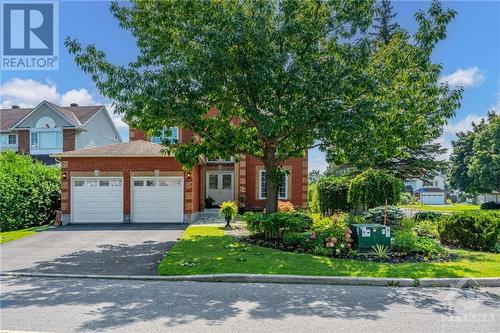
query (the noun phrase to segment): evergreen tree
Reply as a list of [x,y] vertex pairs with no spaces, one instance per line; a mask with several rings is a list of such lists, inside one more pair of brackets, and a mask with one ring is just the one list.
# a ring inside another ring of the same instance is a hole
[[374,19],[376,23],[372,27],[376,30],[372,34],[374,37],[374,39],[381,41],[386,44],[389,42],[392,36],[399,27],[398,23],[390,23],[397,15],[396,13],[393,13],[393,8],[391,4],[390,0],[382,0],[376,10]]

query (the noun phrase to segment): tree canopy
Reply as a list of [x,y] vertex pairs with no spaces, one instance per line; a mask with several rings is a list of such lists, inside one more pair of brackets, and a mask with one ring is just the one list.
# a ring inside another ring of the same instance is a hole
[[483,118],[479,124],[474,124],[471,131],[457,133],[457,140],[452,142],[453,150],[450,159],[450,168],[449,173],[451,186],[462,191],[470,193],[488,193],[492,191],[500,191],[500,116],[494,112],[489,112],[487,120]]
[[[285,172],[281,166],[289,157],[301,157],[307,149],[318,146],[326,151],[328,159],[340,163],[349,162],[356,165],[365,165],[403,154],[408,147],[416,147],[439,135],[442,126],[459,105],[461,92],[438,82],[441,66],[429,60],[435,44],[446,37],[446,27],[456,14],[453,10],[444,10],[438,2],[433,2],[427,12],[418,12],[415,16],[419,27],[413,36],[401,29],[386,43],[373,44],[368,33],[375,7],[374,1],[309,0],[189,1],[166,0],[162,1],[135,1],[126,5],[112,4],[111,10],[123,28],[129,30],[136,39],[140,53],[136,60],[127,66],[114,65],[93,45],[84,46],[68,37],[65,44],[81,68],[91,76],[100,92],[115,101],[116,111],[123,114],[130,125],[155,133],[168,126],[179,126],[198,134],[189,143],[163,142],[185,167],[192,167],[200,154],[210,157],[229,157],[236,154],[248,154],[261,159],[267,171],[267,188],[266,211],[276,211],[279,185]],[[215,107],[218,114],[209,118],[208,111]]]

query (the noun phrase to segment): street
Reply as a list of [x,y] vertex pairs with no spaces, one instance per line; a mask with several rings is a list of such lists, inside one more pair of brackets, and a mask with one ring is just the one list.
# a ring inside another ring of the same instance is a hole
[[498,332],[500,325],[500,288],[476,289],[367,287],[319,285],[208,283],[86,279],[26,278],[1,277],[0,329],[5,330],[45,332],[315,332],[492,332]]

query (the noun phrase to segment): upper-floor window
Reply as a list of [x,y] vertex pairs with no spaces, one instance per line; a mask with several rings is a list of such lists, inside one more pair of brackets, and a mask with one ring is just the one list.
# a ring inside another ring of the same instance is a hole
[[170,128],[163,130],[161,135],[159,136],[152,136],[151,138],[151,142],[153,143],[160,144],[162,143],[164,139],[168,139],[171,142],[180,140],[179,139],[179,131],[178,127],[170,127]]
[[31,149],[36,150],[61,150],[63,146],[62,134],[62,130],[39,130],[33,131],[32,129],[30,140],[31,138]]
[[212,160],[211,159],[207,159],[207,162],[218,163],[230,163],[234,162],[234,157],[229,157],[231,158],[220,158]]
[[[263,200],[266,199],[267,192],[266,185],[266,170],[260,170],[259,192],[259,199]],[[278,199],[285,200],[289,199],[288,198],[288,175],[285,175],[278,189]]]

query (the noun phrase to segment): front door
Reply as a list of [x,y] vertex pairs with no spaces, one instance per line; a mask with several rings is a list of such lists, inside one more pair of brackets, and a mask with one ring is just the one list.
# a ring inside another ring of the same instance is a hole
[[233,188],[234,184],[234,172],[220,171],[215,172],[211,171],[212,172],[207,172],[206,189],[206,197],[213,199],[213,205],[216,206],[220,205],[223,201],[230,201],[234,200],[234,192]]

